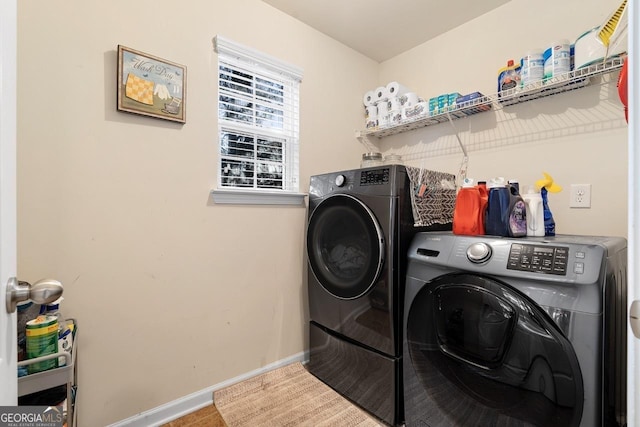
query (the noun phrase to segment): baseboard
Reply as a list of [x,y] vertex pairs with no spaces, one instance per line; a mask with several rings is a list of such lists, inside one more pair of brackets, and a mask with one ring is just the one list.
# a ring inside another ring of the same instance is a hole
[[308,350],[277,361],[258,369],[248,372],[186,396],[123,420],[110,425],[107,427],[153,427],[168,423],[176,419],[193,412],[213,403],[213,392],[242,381],[292,363],[299,362],[306,363],[309,357]]

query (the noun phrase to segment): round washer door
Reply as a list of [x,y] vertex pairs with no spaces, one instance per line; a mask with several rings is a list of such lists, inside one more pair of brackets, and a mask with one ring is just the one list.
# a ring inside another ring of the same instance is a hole
[[384,265],[384,238],[382,230],[371,210],[357,198],[346,194],[338,194],[329,197],[322,201],[311,214],[308,224],[307,235],[307,250],[310,268],[321,286],[332,295],[342,299],[354,299],[363,295],[375,284]]
[[525,295],[506,284],[493,278],[468,274],[448,274],[425,284],[410,305],[407,322],[407,341],[409,362],[415,372],[415,378],[405,379],[407,383],[416,382],[415,388],[421,397],[419,405],[407,404],[406,409],[407,423],[440,418],[442,425],[572,426],[579,426],[583,410],[583,386],[582,375],[573,346],[543,309]]

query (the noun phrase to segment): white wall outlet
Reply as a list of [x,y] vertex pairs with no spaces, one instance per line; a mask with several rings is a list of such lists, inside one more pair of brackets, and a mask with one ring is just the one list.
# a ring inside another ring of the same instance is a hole
[[570,202],[569,207],[572,208],[591,208],[591,184],[571,184]]

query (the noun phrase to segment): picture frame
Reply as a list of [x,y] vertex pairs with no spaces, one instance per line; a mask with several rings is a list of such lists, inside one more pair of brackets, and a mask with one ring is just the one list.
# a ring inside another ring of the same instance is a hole
[[117,110],[140,115],[182,123],[186,123],[186,95],[187,67],[125,46],[118,45],[117,76]]

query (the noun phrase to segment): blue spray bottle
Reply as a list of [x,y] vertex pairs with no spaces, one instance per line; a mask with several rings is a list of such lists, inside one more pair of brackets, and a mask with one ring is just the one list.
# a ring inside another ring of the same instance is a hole
[[549,208],[548,201],[548,193],[547,189],[543,187],[540,192],[542,199],[545,236],[555,236],[555,222],[552,214]]
[[547,172],[542,172],[545,178],[537,181],[536,183],[536,187],[540,188],[540,193],[542,198],[545,236],[555,236],[555,222],[548,203],[548,193],[556,193],[561,191],[562,187],[554,182],[552,177]]

